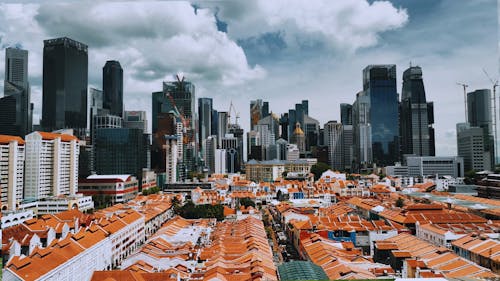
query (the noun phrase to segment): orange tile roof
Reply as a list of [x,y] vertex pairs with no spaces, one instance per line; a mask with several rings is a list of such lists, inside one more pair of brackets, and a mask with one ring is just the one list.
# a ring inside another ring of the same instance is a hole
[[78,139],[76,136],[65,134],[59,134],[55,133],[43,132],[38,131],[37,133],[39,133],[44,140],[53,140],[57,138],[61,138],[61,141],[67,142],[75,140],[78,141]]
[[8,135],[0,135],[0,144],[7,144],[13,141],[17,141],[19,145],[24,145],[25,143],[25,142],[21,137]]

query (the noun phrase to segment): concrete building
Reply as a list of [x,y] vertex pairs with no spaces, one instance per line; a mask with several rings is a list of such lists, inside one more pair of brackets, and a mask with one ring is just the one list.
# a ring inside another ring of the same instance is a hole
[[78,175],[79,147],[78,140],[74,135],[40,132],[34,132],[26,135],[25,179],[24,198],[37,200],[51,196],[68,195],[74,196],[78,190]]
[[461,123],[457,125],[457,155],[464,158],[464,170],[467,171],[473,170],[478,171],[489,171],[493,170],[492,161],[493,154],[490,148],[491,136],[487,134],[484,128],[471,126],[469,123]]
[[0,179],[1,201],[1,205],[2,211],[7,210],[16,210],[19,202],[23,196],[24,165],[25,153],[25,143],[23,139],[16,136],[0,135]]
[[421,157],[407,157],[408,176],[416,177],[435,176],[435,175],[442,176],[451,176],[455,178],[464,176],[464,159],[461,157],[427,156],[423,156]]
[[80,179],[78,183],[79,187],[79,192],[88,196],[92,196],[96,204],[100,206],[108,204],[114,204],[127,202],[135,197],[139,190],[137,179],[130,175],[92,175],[84,179]]
[[226,161],[227,157],[226,153],[227,153],[226,149],[216,149],[215,151],[215,155],[214,159],[215,165],[214,173],[217,174],[223,174],[227,173],[227,165]]
[[329,164],[333,169],[338,170],[344,170],[344,156],[343,135],[343,127],[341,123],[337,123],[337,121],[328,121],[324,126],[324,142],[327,147],[328,145],[329,159]]
[[177,151],[178,146],[177,144],[178,138],[174,135],[165,135],[165,154],[166,156],[165,163],[166,170],[165,168],[166,178],[165,183],[169,184],[170,183],[176,183],[178,180],[177,172],[178,170],[177,164],[179,159],[179,155]]
[[271,182],[275,181],[278,178],[282,177],[284,172],[289,172],[298,174],[303,175],[309,175],[311,167],[315,164],[315,161],[309,161],[309,159],[300,159],[293,161],[272,160],[266,161],[261,161],[251,160],[246,163],[246,175],[247,179],[253,181],[258,182],[262,181]]

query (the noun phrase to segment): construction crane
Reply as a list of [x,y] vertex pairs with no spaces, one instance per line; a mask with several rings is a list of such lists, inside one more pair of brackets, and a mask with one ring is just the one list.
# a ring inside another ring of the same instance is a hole
[[231,112],[234,112],[235,118],[235,125],[238,125],[238,120],[240,117],[238,112],[236,112],[236,110],[231,100],[230,105],[228,113],[228,120],[229,118],[228,124],[231,124]]
[[457,82],[457,85],[459,85],[463,87],[464,99],[465,118],[465,123],[469,122],[468,121],[467,114],[468,116],[467,107],[466,90],[466,89],[469,85],[462,83]]
[[493,80],[491,77],[485,69],[483,67],[483,71],[492,84],[493,98],[492,97],[493,103],[493,120],[494,140],[494,146],[495,154],[494,152],[495,158],[495,165],[497,162],[498,157],[497,136],[497,123],[496,102],[496,89],[499,85],[498,83],[499,79]]

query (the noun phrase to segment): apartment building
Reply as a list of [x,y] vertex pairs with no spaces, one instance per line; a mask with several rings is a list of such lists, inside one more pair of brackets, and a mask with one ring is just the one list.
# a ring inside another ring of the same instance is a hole
[[0,135],[0,179],[1,201],[1,205],[2,211],[9,210],[16,210],[19,202],[22,198],[23,194],[24,164],[25,150],[25,143],[23,139],[16,136]]

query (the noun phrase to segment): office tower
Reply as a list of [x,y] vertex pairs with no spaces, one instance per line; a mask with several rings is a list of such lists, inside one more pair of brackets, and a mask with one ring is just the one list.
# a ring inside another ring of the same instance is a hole
[[272,139],[272,143],[279,138],[279,121],[278,117],[274,114],[268,114],[267,116],[258,121],[257,125],[266,125],[269,131],[270,137]]
[[299,159],[300,157],[300,150],[296,144],[287,144],[286,159],[286,160],[291,161],[295,161]]
[[228,112],[218,112],[218,129],[217,133],[218,147],[221,147],[222,143],[222,139],[228,132]]
[[147,115],[146,111],[124,111],[123,118],[123,127],[128,128],[137,129],[141,129],[145,135],[146,133],[147,135],[148,129]]
[[38,200],[51,196],[68,195],[75,195],[77,191],[78,185],[79,147],[78,140],[75,136],[64,134],[41,132],[34,131],[26,136],[25,145],[25,170],[24,193],[24,198]]
[[459,123],[457,126],[457,152],[458,156],[463,158],[464,171],[490,171],[494,170],[493,161],[494,154],[490,151],[490,136],[486,134],[484,128],[478,127],[473,127],[468,123]]
[[45,130],[50,131],[65,128],[71,128],[75,130],[76,136],[81,138],[86,136],[87,120],[87,95],[88,73],[88,56],[87,45],[76,41],[66,37],[44,41],[43,62],[43,93],[42,126]]
[[212,134],[212,124],[213,104],[213,100],[210,98],[198,98],[198,132],[199,139],[198,141],[201,145],[205,139]]
[[291,138],[290,144],[295,144],[301,153],[304,153],[305,151],[305,135],[301,127],[299,122],[297,122]]
[[230,133],[222,138],[222,142],[221,149],[224,149],[226,151],[226,155],[227,173],[235,173],[241,171],[241,165],[242,161],[241,160],[242,156],[240,153],[241,148],[240,147],[240,139]]
[[227,173],[227,162],[226,164],[227,156],[226,149],[216,149],[215,152],[215,161],[214,159],[215,165],[215,169],[214,173],[217,174],[223,174]]
[[401,146],[402,154],[422,156],[434,156],[435,151],[434,144],[434,131],[432,127],[433,120],[430,120],[429,116],[434,114],[428,112],[434,109],[426,100],[424,85],[422,77],[422,70],[419,66],[411,67],[404,71],[403,76],[402,96],[401,100],[400,109]]
[[299,123],[300,123],[301,128],[304,128],[304,116],[308,115],[309,110],[308,109],[308,100],[302,100],[301,103],[295,104],[295,108],[293,109],[289,109],[288,114],[288,138],[290,138],[293,133],[295,129],[297,121]]
[[211,119],[212,123],[211,128],[211,133],[209,134],[216,136],[218,135],[218,121],[219,123],[218,111],[213,109],[212,111],[212,115]]
[[276,141],[277,153],[276,159],[279,160],[286,160],[287,151],[287,147],[288,143],[286,140],[282,139],[279,139]]
[[23,137],[32,131],[32,121],[33,105],[30,101],[30,86],[28,80],[28,51],[14,48],[6,48],[5,59],[4,97],[0,99],[0,134],[19,136]]
[[93,118],[98,115],[103,115],[103,92],[100,90],[94,88],[90,88],[89,90],[90,98],[90,123],[91,137],[92,135],[92,128],[94,127],[93,122]]
[[319,130],[320,128],[319,121],[313,118],[308,115],[305,115],[303,119],[303,126],[304,130],[303,130],[306,138],[305,141],[305,151],[310,152],[312,147],[317,146],[319,143]]
[[325,138],[324,142],[328,148],[329,154],[329,165],[334,169],[340,171],[344,170],[344,156],[343,135],[343,128],[341,123],[337,123],[337,121],[328,121],[324,126],[324,138]]
[[[103,175],[130,174],[136,176],[138,179],[142,179],[142,171],[146,166],[146,151],[144,151],[144,138],[142,129],[120,128],[97,128],[95,134],[94,151],[96,156],[95,161],[95,173]],[[139,180],[139,184],[143,181]]]
[[108,109],[110,114],[118,116],[123,117],[123,110],[124,112],[123,103],[123,70],[119,62],[114,60],[110,60],[105,63],[103,70],[103,108]]
[[396,86],[396,65],[369,65],[363,71],[363,90],[369,99],[369,113],[368,122],[371,126],[371,135],[373,162],[380,166],[391,165],[400,160],[399,159],[399,109],[398,96]]
[[352,104],[342,103],[340,105],[341,119],[341,123],[344,125],[352,125]]
[[257,125],[258,121],[265,117],[269,115],[269,103],[259,99],[256,100],[252,100],[250,103],[250,129],[253,130],[254,126]]
[[[464,157],[465,170],[468,171],[472,169],[476,170],[482,167],[485,170],[494,170],[495,164],[494,145],[494,141],[492,129],[491,100],[491,92],[487,89],[476,90],[476,91],[467,93],[468,124],[458,126],[456,127],[461,129],[460,135],[457,128],[457,141],[460,148],[459,153],[464,153],[464,155],[458,154]],[[481,159],[475,159],[474,156],[471,161],[470,156],[465,156],[466,151],[473,150],[477,155],[481,155]],[[470,142],[475,139],[478,143]],[[473,146],[467,148],[467,144]],[[484,161],[489,163],[480,163]],[[482,136],[478,135],[482,132]]]
[[354,158],[354,142],[353,135],[354,131],[352,125],[346,125],[342,124],[343,132],[342,132],[343,154],[343,163],[344,167],[343,170],[350,171],[352,171],[352,162]]
[[[244,146],[243,148],[244,143],[243,139],[244,131],[238,124],[230,124],[228,128],[228,134],[232,134],[237,140],[237,147],[232,147],[237,150],[237,163],[236,163],[234,172],[239,172],[241,169],[242,164],[243,166],[243,156]],[[233,155],[231,150],[228,149],[227,152],[229,155]],[[223,146],[220,148],[227,148],[225,149],[229,148]]]
[[23,139],[17,136],[0,135],[0,175],[2,175],[0,178],[1,202],[2,210],[16,210],[18,203],[22,200],[23,194],[24,167],[25,151],[25,143]]
[[203,152],[203,158],[205,162],[205,167],[208,174],[213,174],[215,171],[215,152],[217,148],[217,138],[215,135],[211,135],[206,138],[203,142],[204,142],[203,147],[205,148]]
[[370,99],[363,90],[356,95],[356,99],[353,105],[353,142],[354,152],[353,156],[354,158],[353,162],[354,167],[352,167],[355,172],[369,168],[373,161],[372,150],[372,133],[371,126],[369,122]]
[[279,120],[279,124],[281,129],[281,133],[280,138],[284,139],[285,140],[289,140],[289,130],[288,132],[289,126],[288,113],[283,113],[285,114],[282,114]]
[[166,162],[166,180],[165,180],[167,184],[172,183],[176,183],[178,179],[177,174],[178,169],[177,168],[178,157],[177,146],[178,148],[177,141],[178,139],[176,135],[165,135],[164,138],[165,138]]
[[184,78],[177,77],[177,81],[163,83],[163,94],[171,104],[170,107],[173,107],[179,113],[179,117],[182,121],[185,132],[183,143],[183,157],[182,162],[188,171],[196,171],[196,165],[198,145],[198,141],[196,137],[195,116],[195,86],[190,82],[184,80]]

